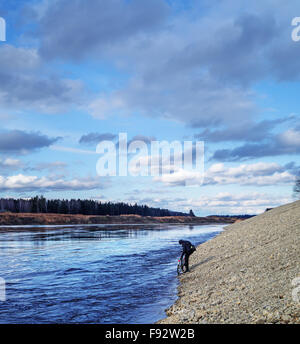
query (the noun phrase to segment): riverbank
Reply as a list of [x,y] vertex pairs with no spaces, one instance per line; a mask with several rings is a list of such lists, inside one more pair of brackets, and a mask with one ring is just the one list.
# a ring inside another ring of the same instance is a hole
[[237,217],[221,216],[193,217],[187,216],[152,217],[148,216],[131,215],[111,216],[81,215],[59,214],[25,213],[11,213],[8,212],[4,213],[0,213],[0,226],[19,225],[61,225],[84,224],[157,224],[161,223],[188,224],[206,224],[233,223],[241,219]]
[[[260,215],[226,227],[225,231],[213,239],[199,246],[190,259],[191,272],[180,276],[179,299],[166,312],[168,317],[158,322],[163,324],[178,323],[300,323],[300,303],[293,300],[292,294],[296,287],[292,285],[292,281],[300,275],[300,200],[271,210]],[[300,299],[300,291],[298,295]]]

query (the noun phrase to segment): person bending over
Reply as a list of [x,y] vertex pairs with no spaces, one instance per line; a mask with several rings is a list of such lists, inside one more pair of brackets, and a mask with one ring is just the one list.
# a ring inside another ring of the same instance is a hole
[[185,265],[185,271],[183,272],[189,272],[189,258],[192,253],[196,250],[195,246],[190,242],[186,240],[179,240],[179,244],[182,245],[182,251],[181,258],[181,262],[184,256],[185,256],[184,267]]

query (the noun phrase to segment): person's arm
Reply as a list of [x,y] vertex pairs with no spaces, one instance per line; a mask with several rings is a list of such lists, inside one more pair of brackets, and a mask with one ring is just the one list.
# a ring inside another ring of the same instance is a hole
[[180,259],[181,260],[182,260],[185,253],[183,249],[182,252]]
[[188,251],[187,242],[185,241],[182,245],[182,249],[181,260],[185,254],[189,252]]
[[182,259],[186,252],[186,246],[184,241],[183,240],[181,246],[182,244],[182,251],[180,259],[182,260]]

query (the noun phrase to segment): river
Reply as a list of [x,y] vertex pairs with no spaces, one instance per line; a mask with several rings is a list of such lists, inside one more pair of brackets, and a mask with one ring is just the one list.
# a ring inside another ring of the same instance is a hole
[[164,310],[176,300],[178,281],[176,271],[177,262],[181,249],[178,239],[190,240],[193,244],[198,245],[212,238],[222,231],[223,225],[117,225],[106,228],[101,225],[79,225],[70,227],[62,226],[50,227],[34,226],[30,228],[18,227],[0,228],[0,276],[5,282],[5,301],[0,301],[0,323],[24,324],[49,323],[96,323],[109,324],[152,323],[164,317]]

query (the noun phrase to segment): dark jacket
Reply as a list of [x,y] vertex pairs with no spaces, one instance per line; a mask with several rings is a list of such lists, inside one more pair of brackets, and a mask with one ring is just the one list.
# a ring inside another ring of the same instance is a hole
[[191,242],[185,240],[181,240],[178,242],[182,245],[182,249],[181,260],[185,254],[190,254],[192,244],[191,243]]

